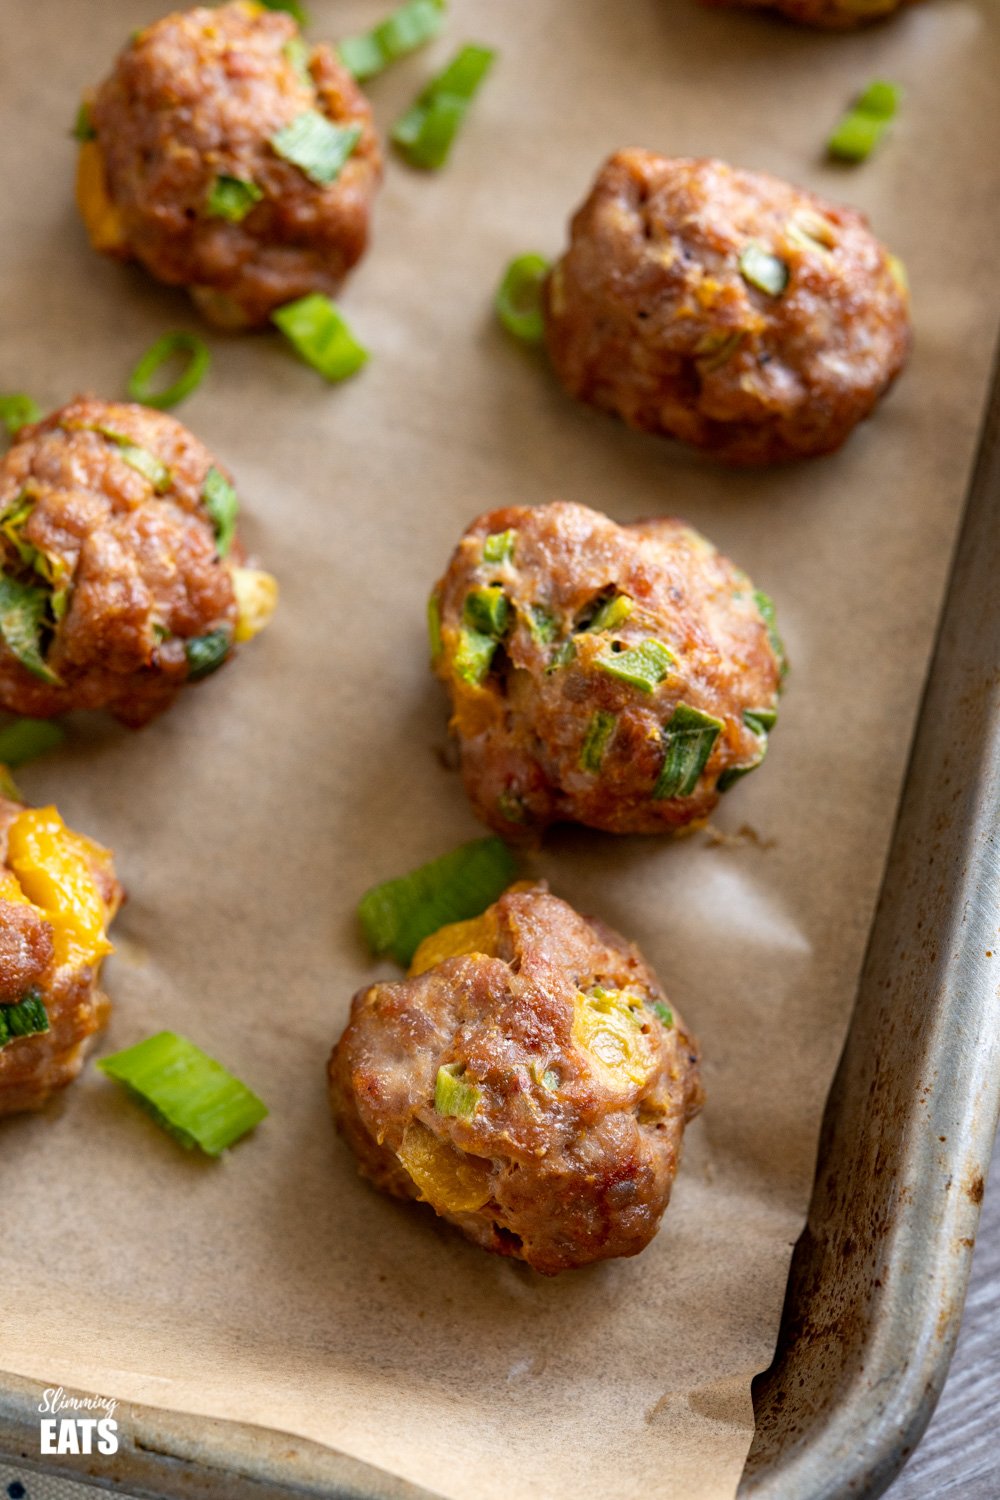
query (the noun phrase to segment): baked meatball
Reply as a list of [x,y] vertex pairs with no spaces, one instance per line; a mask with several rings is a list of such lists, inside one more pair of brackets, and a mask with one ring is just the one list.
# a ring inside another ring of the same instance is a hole
[[78,1075],[91,1037],[106,1024],[110,1006],[98,983],[102,958],[112,950],[106,932],[123,898],[107,849],[67,829],[54,806],[33,810],[0,795],[0,1116],[41,1108],[55,1091],[65,1087]]
[[475,1243],[548,1274],[644,1249],[657,1231],[677,1169],[684,1126],[702,1107],[697,1048],[638,950],[597,920],[582,917],[542,886],[514,886],[479,919],[443,928],[419,948],[406,981],[375,984],[354,996],[350,1020],[329,1061],[329,1083],[333,1112],[366,1177],[393,1195],[425,1201]]
[[532,833],[555,821],[574,821],[615,833],[668,832],[705,820],[731,782],[761,764],[775,719],[784,660],[770,600],[704,538],[678,519],[657,519],[620,526],[595,510],[559,502],[538,508],[510,507],[483,515],[468,527],[430,601],[433,668],[449,690],[465,788],[479,817],[507,838]]
[[903,366],[910,348],[909,302],[902,267],[872,235],[863,216],[766,174],[741,171],[715,160],[668,159],[643,150],[622,150],[609,159],[572,222],[569,248],[550,273],[544,291],[545,340],[555,371],[571,395],[619,415],[632,427],[677,438],[736,464],[761,464],[829,453],[840,446],[857,423],[868,415]]
[[795,22],[824,29],[852,29],[886,17],[911,0],[702,0],[703,4],[712,7],[722,6],[772,10]]
[[38,424],[26,427],[0,462],[0,708],[41,718],[74,709],[107,709],[127,725],[139,727],[167,707],[183,684],[210,674],[228,658],[235,642],[250,638],[270,618],[277,587],[268,574],[239,565],[243,554],[234,539],[236,496],[229,479],[204,446],[173,418],[134,404],[111,403],[80,397]]
[[311,292],[333,293],[365,249],[371,205],[381,174],[381,153],[366,99],[329,45],[306,46],[291,15],[243,1],[171,14],[136,34],[117,60],[114,70],[85,107],[78,173],[78,203],[94,248],[122,259],[136,259],[164,283],[186,286],[203,313],[214,323],[231,328],[262,326],[278,306]]

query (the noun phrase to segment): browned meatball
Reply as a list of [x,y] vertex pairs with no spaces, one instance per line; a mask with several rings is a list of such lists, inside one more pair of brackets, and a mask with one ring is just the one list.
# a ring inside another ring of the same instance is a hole
[[545,339],[555,371],[571,395],[616,413],[633,427],[675,437],[733,463],[760,464],[828,453],[841,445],[856,424],[869,414],[903,366],[910,348],[909,302],[901,266],[872,235],[863,216],[763,173],[740,171],[715,160],[667,159],[647,151],[625,149],[608,160],[572,222],[570,247],[548,277],[545,292]]
[[911,0],[702,0],[703,4],[713,7],[721,6],[773,10],[794,22],[825,29],[851,29],[885,18]]
[[639,1253],[659,1228],[677,1168],[684,1126],[702,1107],[697,1048],[638,950],[600,922],[581,916],[542,887],[513,887],[479,919],[444,928],[420,946],[405,982],[376,984],[354,996],[349,1024],[333,1051],[329,1067],[331,1102],[338,1125],[358,1157],[361,1172],[390,1194],[426,1201],[476,1244],[550,1274],[602,1259]]
[[205,447],[172,417],[139,406],[79,398],[41,422],[24,429],[0,463],[0,707],[38,717],[74,709],[107,709],[126,724],[139,727],[167,707],[184,683],[207,675],[229,658],[235,642],[247,639],[268,620],[277,590],[268,574],[238,566],[239,544],[230,550],[236,493]]
[[770,600],[699,534],[679,520],[660,519],[619,526],[602,514],[578,505],[558,503],[534,509],[512,507],[482,515],[466,531],[430,601],[434,670],[449,689],[465,787],[479,817],[506,837],[517,837],[557,821],[574,821],[613,832],[668,832],[705,820],[729,784],[761,763],[774,722],[784,662]]
[[106,931],[123,898],[107,849],[67,829],[55,808],[30,809],[0,796],[0,1116],[41,1108],[53,1093],[69,1084],[78,1074],[91,1036],[106,1024],[110,1003],[98,987],[101,960],[111,950]]
[[[224,327],[263,325],[277,306],[311,292],[334,293],[366,247],[370,208],[381,174],[381,156],[368,102],[329,46],[307,47],[290,15],[243,1],[170,14],[135,35],[88,107],[93,138],[81,144],[77,198],[94,247],[122,259],[136,258],[162,282],[188,287],[204,315]],[[336,153],[351,149],[336,172]]]

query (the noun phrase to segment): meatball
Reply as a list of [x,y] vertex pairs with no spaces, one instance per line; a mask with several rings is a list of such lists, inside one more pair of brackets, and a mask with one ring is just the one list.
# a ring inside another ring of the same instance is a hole
[[712,7],[723,6],[773,10],[792,21],[824,29],[850,29],[884,19],[910,0],[702,0],[703,4]]
[[277,587],[268,574],[238,565],[243,554],[233,539],[237,495],[208,450],[172,417],[139,406],[79,398],[39,423],[22,429],[18,440],[0,462],[0,708],[41,718],[74,709],[107,709],[128,726],[139,727],[167,707],[183,684],[209,674],[229,658],[235,642],[248,639],[270,618]]
[[94,248],[122,259],[136,259],[164,283],[186,286],[205,316],[222,327],[262,326],[278,306],[311,292],[333,293],[365,250],[371,205],[381,174],[381,153],[367,101],[330,46],[306,46],[291,15],[242,1],[170,14],[135,35],[84,112],[92,135],[80,145],[77,200]]
[[572,222],[569,248],[548,277],[544,291],[545,341],[555,372],[571,395],[617,414],[635,428],[671,436],[735,464],[761,464],[829,453],[839,447],[887,390],[907,358],[911,342],[908,295],[902,266],[874,239],[863,216],[763,173],[739,171],[717,160],[666,159],[644,150],[624,150],[608,160]]
[[112,950],[106,932],[123,898],[107,849],[67,829],[55,808],[29,809],[5,796],[0,796],[0,1116],[41,1108],[55,1091],[63,1088],[78,1075],[91,1037],[106,1024],[110,1007],[98,984],[102,958]]
[[355,995],[348,1024],[328,1064],[331,1102],[337,1124],[357,1156],[361,1172],[379,1187],[399,1197],[421,1199],[484,1249],[520,1259],[547,1274],[643,1250],[657,1232],[676,1175],[684,1126],[702,1107],[697,1048],[638,950],[596,919],[584,918],[542,886],[514,886],[479,919],[444,928],[420,946],[405,982],[375,984]]
[[433,668],[449,690],[465,788],[479,817],[505,837],[529,835],[555,821],[574,821],[615,833],[668,832],[703,821],[732,782],[761,763],[776,716],[784,659],[770,599],[696,531],[679,520],[663,518],[621,526],[599,513],[576,504],[556,503],[538,508],[510,507],[483,515],[467,529],[430,601]]

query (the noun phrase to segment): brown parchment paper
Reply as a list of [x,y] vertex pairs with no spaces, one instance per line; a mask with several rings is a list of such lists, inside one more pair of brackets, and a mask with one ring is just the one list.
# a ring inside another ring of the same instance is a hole
[[[790,1254],[807,1205],[819,1116],[850,1008],[975,439],[994,330],[1000,164],[990,132],[1000,15],[988,0],[927,0],[880,29],[837,38],[671,0],[453,0],[446,37],[371,87],[384,126],[461,40],[493,42],[501,53],[445,172],[426,178],[390,163],[370,252],[341,301],[374,358],[360,378],[331,390],[273,338],[213,338],[212,376],[179,413],[237,474],[247,541],[280,577],[284,597],[273,627],[231,667],[135,736],[98,719],[76,723],[68,749],[23,771],[25,792],[115,847],[129,896],[106,977],[116,1005],[105,1051],[167,1026],[189,1035],[254,1086],[273,1108],[259,1132],[218,1165],[184,1155],[92,1068],[55,1109],[0,1129],[0,1369],[133,1401],[275,1427],[330,1444],[453,1497],[731,1497],[752,1431],[749,1379],[770,1359]],[[322,1067],[354,990],[374,973],[356,938],[352,912],[360,890],[477,834],[457,778],[440,764],[446,708],[424,665],[423,599],[465,523],[488,505],[578,499],[623,520],[660,511],[688,516],[774,595],[794,666],[766,767],[724,799],[715,828],[677,844],[561,832],[529,867],[639,941],[704,1044],[707,1095],[661,1235],[641,1258],[547,1280],[470,1248],[425,1212],[386,1201],[360,1182],[328,1119]],[[560,248],[566,220],[605,154],[624,143],[724,158],[780,173],[861,206],[911,270],[918,341],[911,367],[876,417],[834,459],[755,474],[733,473],[569,403],[539,361],[495,328],[489,304],[499,271],[514,252]],[[102,76],[125,35],[161,10],[146,0],[3,0],[0,22],[0,389],[26,389],[53,406],[80,389],[118,396],[134,359],[164,329],[198,325],[184,299],[90,253],[72,207],[70,126],[81,89]],[[885,149],[857,171],[823,164],[821,142],[846,100],[875,75],[901,82],[907,98]],[[386,0],[312,0],[315,37],[358,30],[381,16]]]

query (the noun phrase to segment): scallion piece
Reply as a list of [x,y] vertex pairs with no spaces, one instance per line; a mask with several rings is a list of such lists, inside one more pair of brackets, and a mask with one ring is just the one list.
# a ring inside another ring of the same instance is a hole
[[228,657],[232,644],[232,633],[227,629],[221,628],[197,637],[188,638],[185,642],[185,652],[188,664],[188,681],[196,681],[206,677],[220,668]]
[[528,620],[529,630],[534,640],[542,644],[547,644],[554,640],[558,626],[556,619],[548,610],[539,605],[530,605],[529,610],[529,616]]
[[664,731],[665,760],[653,791],[654,800],[690,795],[694,790],[719,734],[724,726],[722,721],[682,702],[676,708]]
[[763,763],[768,747],[768,734],[777,720],[777,709],[773,707],[745,709],[742,716],[744,723],[758,736],[758,747],[753,759],[744,764],[726,768],[720,774],[717,780],[717,790],[723,794],[737,781],[757,768]]
[[396,122],[391,139],[411,165],[430,170],[438,169],[445,163],[468,107],[495,59],[495,52],[485,47],[470,45],[462,48],[443,71],[424,88],[414,105]]
[[362,127],[357,124],[340,126],[334,124],[316,110],[306,110],[270,138],[270,144],[275,153],[299,169],[317,185],[326,186],[335,180],[355,148],[362,134]]
[[30,991],[19,1001],[13,1004],[0,1004],[0,1050],[9,1043],[23,1037],[47,1032],[50,1028],[47,1012],[38,991]]
[[652,1003],[651,1008],[657,1016],[666,1027],[672,1027],[674,1023],[674,1019],[672,1011],[666,1004],[657,1001]]
[[42,414],[41,409],[31,397],[21,393],[0,394],[0,420],[6,428],[11,439],[15,439],[22,428],[39,420]]
[[332,300],[320,293],[311,293],[298,300],[285,305],[272,314],[272,320],[293,345],[301,357],[329,381],[337,382],[346,378],[361,368],[369,358],[368,352],[354,337],[346,321]]
[[774,726],[777,720],[778,712],[775,707],[745,709],[742,716],[745,723],[755,734],[766,735]]
[[238,224],[264,196],[262,189],[252,181],[221,173],[215,178],[205,201],[206,212],[212,217],[219,217]]
[[286,42],[282,49],[283,54],[301,82],[308,88],[313,88],[313,80],[310,68],[311,49],[301,36],[295,35]]
[[509,622],[510,608],[508,599],[500,585],[471,589],[463,604],[463,618],[466,624],[485,635],[499,639],[504,633]]
[[61,685],[61,680],[45,662],[41,648],[41,633],[49,608],[50,594],[47,589],[27,585],[0,574],[0,637],[11,652],[29,672],[51,685]]
[[754,287],[772,297],[779,297],[786,288],[789,278],[789,268],[778,256],[752,240],[744,248],[739,257],[739,268],[744,280]]
[[672,652],[660,642],[650,638],[637,646],[619,653],[610,653],[596,659],[596,665],[602,670],[647,694],[652,694],[656,688],[666,677],[675,659]]
[[227,556],[234,538],[238,511],[238,497],[233,486],[214,464],[208,471],[203,483],[201,498],[212,520],[215,532],[219,557]]
[[468,1119],[474,1116],[481,1098],[481,1091],[477,1086],[465,1082],[461,1075],[464,1070],[460,1064],[447,1064],[440,1067],[436,1076],[434,1096],[434,1108],[440,1115]]
[[75,119],[72,134],[77,141],[82,142],[90,141],[96,139],[96,133],[92,121],[90,106],[87,100],[80,103]]
[[902,92],[898,86],[884,80],[874,80],[858,97],[854,103],[841,117],[827,141],[827,153],[838,160],[856,162],[866,159],[879,142],[896,113]]
[[523,342],[535,344],[543,339],[544,327],[542,289],[550,268],[550,262],[539,254],[526,253],[510,261],[495,296],[495,308],[500,321],[511,334]]
[[516,530],[508,529],[502,532],[488,534],[484,540],[482,556],[484,563],[500,565],[513,559],[516,536]]
[[264,1102],[220,1064],[184,1037],[165,1031],[97,1062],[98,1069],[124,1086],[155,1120],[186,1148],[198,1147],[209,1156],[217,1156],[244,1136],[269,1114]]
[[567,639],[558,645],[552,653],[549,661],[545,669],[547,676],[567,665],[575,657],[576,651],[575,642],[571,639]]
[[453,667],[456,675],[462,680],[472,685],[478,685],[484,680],[489,670],[498,643],[493,635],[483,633],[473,628],[463,627],[459,632],[458,640],[453,658]]
[[300,26],[305,26],[309,24],[309,16],[299,0],[259,0],[267,9],[287,12],[295,19]]
[[23,717],[0,729],[0,763],[10,768],[15,768],[61,745],[66,737],[64,729],[54,721]]
[[344,39],[337,49],[342,62],[358,81],[364,81],[378,74],[391,64],[424,45],[438,34],[444,22],[445,0],[408,0],[372,30],[364,34]]
[[788,663],[783,641],[777,628],[776,611],[772,598],[761,590],[754,590],[753,597],[759,612],[765,623],[770,646],[777,659],[781,680],[787,675]]
[[[127,391],[130,399],[156,409],[165,410],[173,407],[193,392],[205,377],[211,362],[210,351],[204,340],[191,332],[177,331],[166,334],[156,341],[136,364],[128,380]],[[186,356],[186,363],[177,378],[165,388],[156,391],[153,382],[161,367],[179,355]]]
[[616,630],[632,613],[634,606],[634,600],[626,594],[617,594],[601,603],[593,617],[585,629],[589,634]]
[[499,838],[489,837],[469,842],[399,878],[372,887],[361,897],[358,912],[364,935],[373,955],[391,954],[402,966],[408,966],[420,942],[443,926],[476,917],[497,900],[515,876],[515,862],[506,845]]
[[599,772],[605,751],[617,725],[617,716],[613,713],[598,710],[591,718],[584,739],[580,756],[580,768],[594,774]]
[[172,478],[169,468],[152,452],[134,443],[130,437],[112,428],[99,424],[83,426],[81,430],[95,431],[117,446],[124,462],[141,474],[148,480],[156,493],[163,493],[171,486]]

